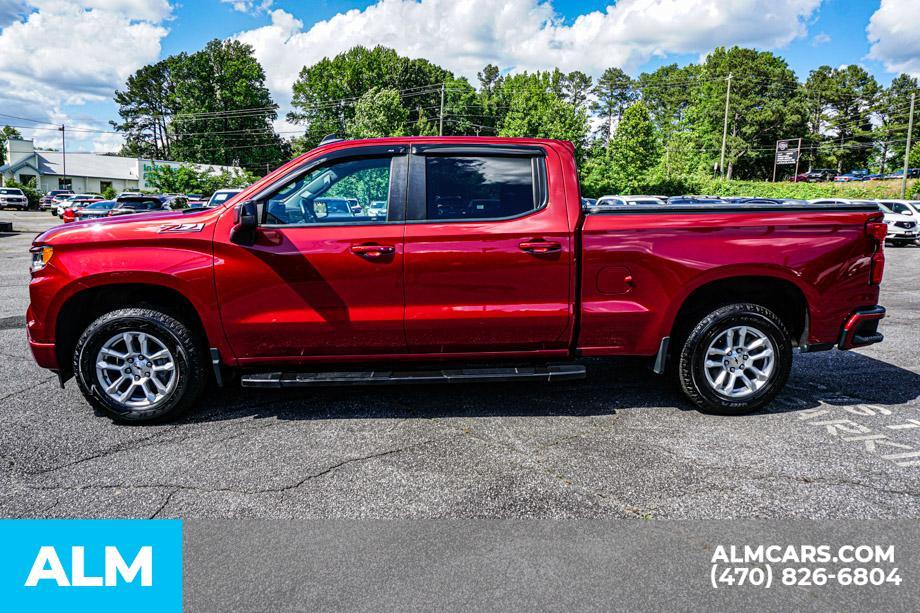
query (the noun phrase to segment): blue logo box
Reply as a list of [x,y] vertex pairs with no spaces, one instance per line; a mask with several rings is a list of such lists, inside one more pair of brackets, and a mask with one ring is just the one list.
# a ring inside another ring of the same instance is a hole
[[177,612],[182,610],[182,522],[178,520],[0,520],[0,607],[5,611],[88,611]]

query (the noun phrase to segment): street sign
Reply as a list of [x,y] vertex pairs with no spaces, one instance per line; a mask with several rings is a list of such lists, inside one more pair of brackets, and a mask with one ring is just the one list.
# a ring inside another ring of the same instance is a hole
[[778,165],[795,165],[795,174],[798,175],[798,167],[801,148],[802,138],[794,139],[778,140],[776,144],[773,175],[774,183],[776,179],[776,170]]
[[793,139],[789,140],[783,140],[777,141],[776,147],[775,162],[778,165],[789,165],[796,164],[798,160],[800,152],[800,147],[801,139]]

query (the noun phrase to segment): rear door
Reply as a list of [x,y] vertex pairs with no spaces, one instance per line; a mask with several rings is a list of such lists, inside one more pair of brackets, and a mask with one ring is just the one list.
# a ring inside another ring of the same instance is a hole
[[232,244],[224,227],[215,238],[215,276],[225,330],[236,355],[244,361],[277,358],[300,360],[318,356],[346,355],[363,356],[405,352],[403,274],[403,241],[407,158],[404,147],[378,146],[341,150],[312,161],[255,197],[262,215],[255,245]]
[[419,145],[412,147],[405,245],[406,295],[406,332],[410,353],[515,352],[566,348],[571,319],[572,245],[558,155],[550,148],[527,146]]

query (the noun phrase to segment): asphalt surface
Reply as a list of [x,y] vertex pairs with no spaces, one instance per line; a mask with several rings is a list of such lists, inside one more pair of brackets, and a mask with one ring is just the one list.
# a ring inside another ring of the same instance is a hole
[[588,380],[544,385],[510,384],[352,388],[274,392],[228,389],[211,393],[197,411],[175,424],[123,427],[93,413],[71,381],[61,390],[54,375],[34,365],[26,343],[23,317],[28,301],[28,246],[35,233],[52,222],[49,214],[0,212],[0,221],[12,219],[19,233],[0,237],[0,517],[359,518],[494,518],[631,517],[658,518],[920,518],[920,248],[890,248],[881,302],[890,311],[882,327],[886,342],[859,351],[796,355],[790,385],[767,412],[732,418],[708,416],[691,409],[679,392],[636,360],[588,361]]

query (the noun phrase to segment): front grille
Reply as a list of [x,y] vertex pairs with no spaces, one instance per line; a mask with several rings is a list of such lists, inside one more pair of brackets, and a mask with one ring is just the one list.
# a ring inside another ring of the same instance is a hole
[[917,226],[917,222],[911,221],[900,221],[895,223],[895,226],[900,228],[907,229],[913,229]]

